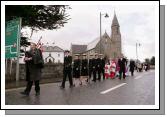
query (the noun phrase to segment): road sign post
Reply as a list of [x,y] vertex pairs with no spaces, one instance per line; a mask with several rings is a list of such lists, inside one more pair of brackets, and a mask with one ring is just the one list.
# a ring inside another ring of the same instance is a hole
[[13,58],[17,57],[16,73],[16,81],[20,80],[19,79],[19,64],[20,48],[20,36],[21,32],[20,34],[21,28],[21,18],[16,18],[16,19],[6,22],[5,27],[5,58]]

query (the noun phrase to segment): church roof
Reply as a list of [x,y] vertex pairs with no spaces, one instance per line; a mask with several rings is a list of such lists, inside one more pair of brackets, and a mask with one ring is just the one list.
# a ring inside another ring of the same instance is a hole
[[[100,40],[100,37],[96,37],[98,38],[95,38],[92,42],[88,43],[87,47],[87,51],[92,49],[96,47],[96,46]],[[102,38],[105,38],[110,36],[105,32],[102,36]]]
[[64,50],[57,46],[45,46],[44,44],[43,49],[43,51],[46,52],[64,52]]
[[112,21],[112,26],[119,26],[118,20],[116,14],[114,12],[114,17]]
[[87,47],[87,45],[79,45],[73,44],[72,43],[71,48],[72,53],[76,54],[77,52],[79,54],[85,52]]

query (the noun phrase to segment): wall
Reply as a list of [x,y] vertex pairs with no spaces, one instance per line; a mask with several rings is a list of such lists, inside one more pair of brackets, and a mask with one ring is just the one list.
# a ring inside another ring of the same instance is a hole
[[[44,69],[42,69],[42,78],[49,78],[62,79],[63,77],[63,64],[59,63],[61,64],[52,64],[54,63],[50,64],[48,63],[47,65],[46,63]],[[5,76],[5,80],[8,81],[12,81],[16,79],[16,74],[15,76],[16,72],[16,64],[15,61],[12,65],[12,70],[10,75],[10,69],[9,65],[10,67],[9,63],[8,66],[6,70],[4,71],[6,71]],[[20,64],[19,70],[20,68],[19,75],[19,79],[25,79],[25,64]]]

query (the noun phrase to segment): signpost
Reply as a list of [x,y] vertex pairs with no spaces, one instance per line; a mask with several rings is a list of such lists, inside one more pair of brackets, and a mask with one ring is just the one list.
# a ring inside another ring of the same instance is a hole
[[16,81],[20,80],[19,79],[19,64],[20,48],[20,39],[21,23],[21,18],[16,18],[16,19],[6,22],[5,27],[5,58],[12,58],[17,57],[16,75]]

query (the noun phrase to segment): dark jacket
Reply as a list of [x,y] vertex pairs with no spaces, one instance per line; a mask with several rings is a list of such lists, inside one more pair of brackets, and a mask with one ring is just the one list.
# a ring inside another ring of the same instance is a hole
[[81,62],[80,59],[76,59],[75,61],[74,59],[73,70],[73,77],[75,78],[79,78],[80,76],[80,66]]
[[130,66],[129,64],[130,68],[130,72],[131,70],[133,73],[135,66],[135,62],[134,61],[130,61]]
[[105,66],[105,59],[103,58],[101,58],[101,69],[103,70]]
[[65,56],[64,59],[64,70],[72,70],[72,56]]
[[43,58],[41,55],[41,51],[38,49],[34,49],[36,50],[30,50],[29,53],[30,57],[32,57],[32,60],[29,61],[29,65],[28,69],[29,67],[30,79],[28,80],[33,81],[40,80],[41,78],[41,69],[38,65],[38,62],[42,60],[40,59],[44,59]]
[[97,59],[93,58],[92,61],[92,65],[93,71],[96,71],[97,69]]
[[88,60],[87,59],[83,59],[82,61],[81,70],[81,75],[83,76],[87,76],[88,74]]
[[125,58],[122,58],[122,60],[120,59],[118,59],[118,64],[120,68],[120,70],[126,71],[125,70],[127,62]]

